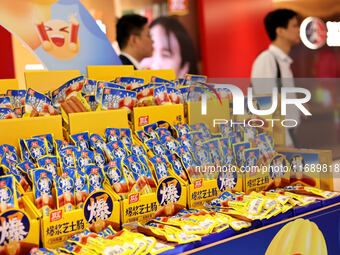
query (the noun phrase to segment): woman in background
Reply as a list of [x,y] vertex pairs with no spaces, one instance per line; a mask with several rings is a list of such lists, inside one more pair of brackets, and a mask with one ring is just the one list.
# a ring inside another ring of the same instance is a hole
[[195,51],[194,45],[185,28],[177,20],[170,17],[159,17],[150,24],[150,33],[153,40],[153,48],[154,48],[152,57],[144,60],[143,62],[146,68],[155,69],[174,69],[177,78],[182,78],[186,73],[195,74],[199,73],[198,72]]

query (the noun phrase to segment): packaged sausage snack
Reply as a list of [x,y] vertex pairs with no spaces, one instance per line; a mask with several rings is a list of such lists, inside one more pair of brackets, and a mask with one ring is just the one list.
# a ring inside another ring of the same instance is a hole
[[62,169],[64,169],[68,167],[74,167],[78,166],[76,164],[75,154],[78,150],[78,148],[74,146],[69,146],[64,148],[59,151],[59,156],[61,164]]
[[52,103],[51,99],[44,95],[30,88],[30,89],[27,90],[27,92],[25,100],[25,116],[35,117],[38,116],[54,115],[58,115],[58,111],[52,106]]
[[13,176],[9,175],[5,175],[0,177],[0,213],[4,212],[5,211],[10,208],[18,208],[17,195],[15,184],[15,180]]
[[70,135],[72,141],[79,149],[81,151],[89,150],[90,146],[89,141],[89,136],[88,132],[82,132],[82,133]]
[[94,153],[93,151],[85,150],[83,151],[78,151],[75,153],[76,163],[77,161],[77,166],[81,169],[82,169],[88,165],[90,164],[94,164]]
[[132,134],[131,129],[125,128],[121,128],[120,131],[120,139],[123,144],[133,144]]
[[162,157],[158,156],[153,156],[155,157],[150,158],[150,162],[151,162],[153,167],[156,174],[156,177],[159,184],[164,178],[169,176],[169,173],[167,168],[167,164],[166,160]]
[[43,168],[51,172],[54,178],[58,175],[57,173],[57,169],[58,161],[56,156],[45,156],[41,158],[37,161],[39,167],[42,168]]
[[117,141],[119,142],[111,142],[107,144],[107,148],[109,152],[110,158],[111,160],[115,158],[123,158],[127,156],[128,154],[126,149],[124,145],[121,141]]
[[38,159],[48,154],[48,147],[46,139],[40,138],[34,138],[30,139],[26,139],[25,142],[26,146],[32,157],[35,162],[37,162]]
[[85,78],[83,87],[82,88],[81,92],[83,96],[88,95],[96,95],[97,83],[97,81],[92,79],[89,79]]
[[43,217],[45,217],[49,216],[49,212],[54,209],[53,199],[52,194],[53,178],[52,173],[47,170],[39,168],[33,171],[34,194],[35,198],[35,203],[37,207],[42,213]]
[[17,153],[15,147],[10,145],[4,144],[0,146],[0,156],[3,160],[3,158],[11,160],[17,162],[19,162],[19,158]]
[[11,104],[13,109],[14,108],[19,108],[23,106],[25,106],[25,102],[26,90],[7,90],[7,94],[10,98]]
[[80,171],[78,171],[76,172],[74,188],[75,189],[76,203],[77,208],[83,208],[83,205],[85,201],[89,194],[88,178],[87,175]]
[[121,86],[117,84],[110,82],[111,83],[107,82],[100,81],[97,83],[96,96],[96,102],[97,100],[98,104],[101,104],[103,95],[103,92],[104,88],[109,88],[124,89],[124,86]]
[[105,133],[106,140],[108,143],[111,142],[116,142],[120,140],[120,133],[118,128],[106,128]]
[[65,171],[61,176],[57,176],[56,180],[57,196],[57,207],[59,208],[63,208],[65,212],[73,210],[75,206],[74,185],[75,176],[75,172],[71,171],[67,172]]
[[56,155],[56,152],[54,146],[54,142],[53,135],[51,134],[47,134],[45,135],[34,136],[31,138],[37,138],[46,139],[47,146],[48,150],[47,154],[54,155]]
[[102,190],[103,190],[104,176],[101,168],[93,164],[90,164],[86,166],[84,170],[85,174],[88,176],[89,190],[89,194],[90,194],[95,191]]
[[125,174],[123,170],[122,161],[122,159],[118,158],[111,161],[105,166],[104,171],[105,175],[109,181],[112,187],[117,194],[123,196],[121,197],[126,198],[128,193],[129,193],[129,187]]
[[9,119],[18,118],[18,117],[14,111],[12,109],[8,108],[0,108],[0,119]]
[[136,103],[137,101],[135,92],[125,90],[109,88],[104,88],[101,103],[101,110],[123,109],[126,109],[130,114]]
[[7,173],[13,175],[21,186],[25,192],[27,192],[31,191],[31,187],[23,172],[17,167],[17,162],[4,158],[1,161],[1,165],[4,169],[5,173]]

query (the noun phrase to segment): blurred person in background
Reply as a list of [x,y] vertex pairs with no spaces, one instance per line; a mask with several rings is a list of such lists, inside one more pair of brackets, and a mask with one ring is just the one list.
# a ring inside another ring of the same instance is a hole
[[153,53],[151,58],[143,60],[143,65],[147,68],[155,70],[160,69],[174,69],[177,78],[185,77],[183,76],[188,73],[193,74],[198,74],[197,62],[194,45],[187,31],[180,22],[173,18],[169,17],[159,17],[150,24],[150,31],[153,42]]
[[118,21],[116,27],[116,36],[121,52],[119,57],[123,65],[133,65],[135,70],[141,69],[140,62],[143,58],[151,57],[153,50],[152,46],[153,42],[150,35],[150,31],[147,22],[148,22],[147,18],[136,14],[129,14],[121,17]]
[[[294,85],[293,74],[291,69],[291,65],[293,61],[289,55],[291,47],[300,43],[300,35],[298,15],[296,12],[286,9],[277,9],[267,14],[264,20],[266,31],[271,41],[269,48],[258,55],[253,64],[251,72],[252,83],[254,94],[272,94],[272,89],[277,86],[279,94],[282,86],[289,87],[293,87]],[[295,132],[295,128],[288,128],[286,131],[286,146],[292,147],[296,146]],[[287,111],[286,119],[293,119],[300,123],[300,115],[298,109],[288,106]],[[253,79],[255,78],[273,78],[271,79]],[[295,96],[295,94],[290,97]]]

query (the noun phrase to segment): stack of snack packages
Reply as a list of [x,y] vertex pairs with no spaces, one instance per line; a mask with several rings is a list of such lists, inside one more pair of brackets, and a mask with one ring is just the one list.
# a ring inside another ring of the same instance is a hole
[[48,116],[81,112],[109,110],[116,109],[126,109],[130,114],[134,107],[185,103],[189,88],[191,78],[197,79],[206,80],[205,76],[186,75],[187,79],[173,80],[171,81],[156,77],[152,77],[150,82],[146,84],[143,79],[131,77],[120,77],[116,78],[111,81],[100,81],[86,78],[84,75],[72,79],[54,90],[42,92],[29,88],[26,90],[8,90],[6,94],[0,94],[0,119],[8,119],[26,117]]

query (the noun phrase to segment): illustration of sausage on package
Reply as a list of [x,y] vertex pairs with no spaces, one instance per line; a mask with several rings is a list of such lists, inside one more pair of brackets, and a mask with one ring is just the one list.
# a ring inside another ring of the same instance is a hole
[[71,171],[68,172],[64,172],[60,177],[59,175],[56,179],[57,194],[58,198],[57,200],[58,206],[58,208],[63,208],[65,212],[74,210],[75,201],[74,192],[74,188],[75,172]]
[[33,171],[33,173],[34,193],[35,199],[35,203],[37,207],[42,213],[43,217],[45,217],[49,216],[49,212],[54,209],[53,198],[52,194],[53,178],[52,173],[47,170],[39,168],[38,168]]
[[125,109],[130,113],[135,106],[137,101],[135,92],[125,90],[109,88],[104,88],[103,93],[101,104],[101,109],[104,110],[121,109]]
[[0,177],[0,213],[4,212],[5,211],[10,208],[18,208],[16,193],[15,180],[13,176],[9,175],[5,175]]
[[52,102],[50,98],[49,98],[45,95],[38,92],[30,88],[30,89],[27,90],[27,92],[25,100],[25,116],[35,117],[39,116],[58,115],[58,111],[52,106]]

